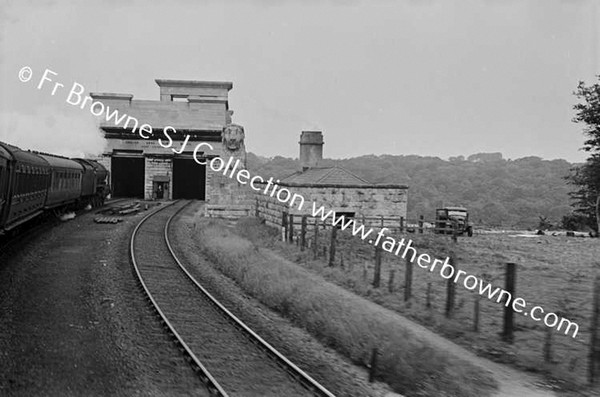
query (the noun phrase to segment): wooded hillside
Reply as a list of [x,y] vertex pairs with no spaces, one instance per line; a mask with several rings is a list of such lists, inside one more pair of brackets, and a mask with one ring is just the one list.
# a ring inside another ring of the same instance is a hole
[[[473,221],[479,226],[537,228],[541,215],[554,225],[559,224],[563,216],[572,213],[568,193],[572,187],[567,184],[565,178],[573,165],[564,160],[544,160],[534,156],[505,161],[500,153],[479,153],[465,158],[461,156],[443,160],[436,157],[380,155],[371,155],[339,160],[324,159],[324,165],[337,165],[345,168],[373,183],[390,183],[409,185],[408,216],[413,219],[422,214],[427,219],[433,219],[435,208],[442,205],[461,205],[469,208]],[[265,177],[284,177],[300,169],[299,160],[277,156],[271,159],[248,153],[248,169]]]

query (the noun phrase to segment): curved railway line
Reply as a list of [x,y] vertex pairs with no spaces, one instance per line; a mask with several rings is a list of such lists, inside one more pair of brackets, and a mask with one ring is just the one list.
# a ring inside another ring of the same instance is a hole
[[176,340],[181,349],[213,395],[222,396],[335,396],[277,351],[230,312],[193,278],[174,253],[168,238],[169,222],[190,203],[179,201],[167,205],[145,216],[134,229],[130,242],[130,258],[136,275],[147,297],[165,325]]

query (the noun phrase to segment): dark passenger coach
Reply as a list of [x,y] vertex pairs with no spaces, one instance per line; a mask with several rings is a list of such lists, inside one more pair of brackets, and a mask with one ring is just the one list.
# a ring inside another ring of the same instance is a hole
[[83,205],[90,204],[94,206],[101,205],[109,192],[108,185],[108,171],[100,164],[91,160],[72,160],[64,157],[24,150],[9,144],[0,142],[0,234],[10,230],[40,215],[49,210],[60,211]]

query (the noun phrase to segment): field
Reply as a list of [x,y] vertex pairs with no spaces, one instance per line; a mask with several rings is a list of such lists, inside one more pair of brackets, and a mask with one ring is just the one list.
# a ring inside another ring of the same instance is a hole
[[[380,288],[374,288],[372,284],[374,273],[374,247],[345,232],[338,231],[334,267],[327,266],[327,257],[324,253],[329,247],[329,233],[320,230],[318,256],[316,260],[312,247],[301,251],[297,244],[282,243],[275,232],[269,242],[265,238],[254,239],[255,243],[275,249],[289,259],[315,272],[355,293],[416,320],[441,334],[481,355],[497,361],[511,364],[527,371],[543,373],[554,386],[564,391],[585,389],[590,336],[592,285],[594,277],[600,269],[600,244],[597,239],[554,236],[521,237],[508,234],[476,234],[473,238],[463,237],[454,245],[449,237],[430,234],[409,234],[401,237],[411,238],[419,251],[444,259],[453,250],[458,268],[491,281],[494,286],[504,287],[505,265],[509,261],[517,264],[516,295],[526,300],[528,307],[542,306],[545,312],[554,312],[580,325],[576,339],[557,330],[548,331],[546,326],[520,314],[515,314],[515,337],[513,345],[501,341],[504,306],[484,298],[479,299],[479,330],[473,331],[476,294],[457,284],[455,312],[451,320],[444,316],[447,282],[439,276],[439,272],[430,272],[413,265],[412,298],[408,303],[404,301],[405,260],[384,252],[382,260]],[[253,226],[244,227],[242,222],[241,232],[248,236]],[[430,307],[427,307],[427,292],[430,287]],[[550,346],[549,353],[545,355],[545,345]]]

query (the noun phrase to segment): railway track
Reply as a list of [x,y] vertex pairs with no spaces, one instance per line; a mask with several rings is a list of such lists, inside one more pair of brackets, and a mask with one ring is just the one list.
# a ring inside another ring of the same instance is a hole
[[201,286],[185,268],[172,250],[168,237],[169,222],[189,203],[179,201],[144,216],[133,232],[130,241],[130,258],[136,274],[145,293],[158,314],[212,394],[220,396],[335,396],[272,347],[230,312]]

